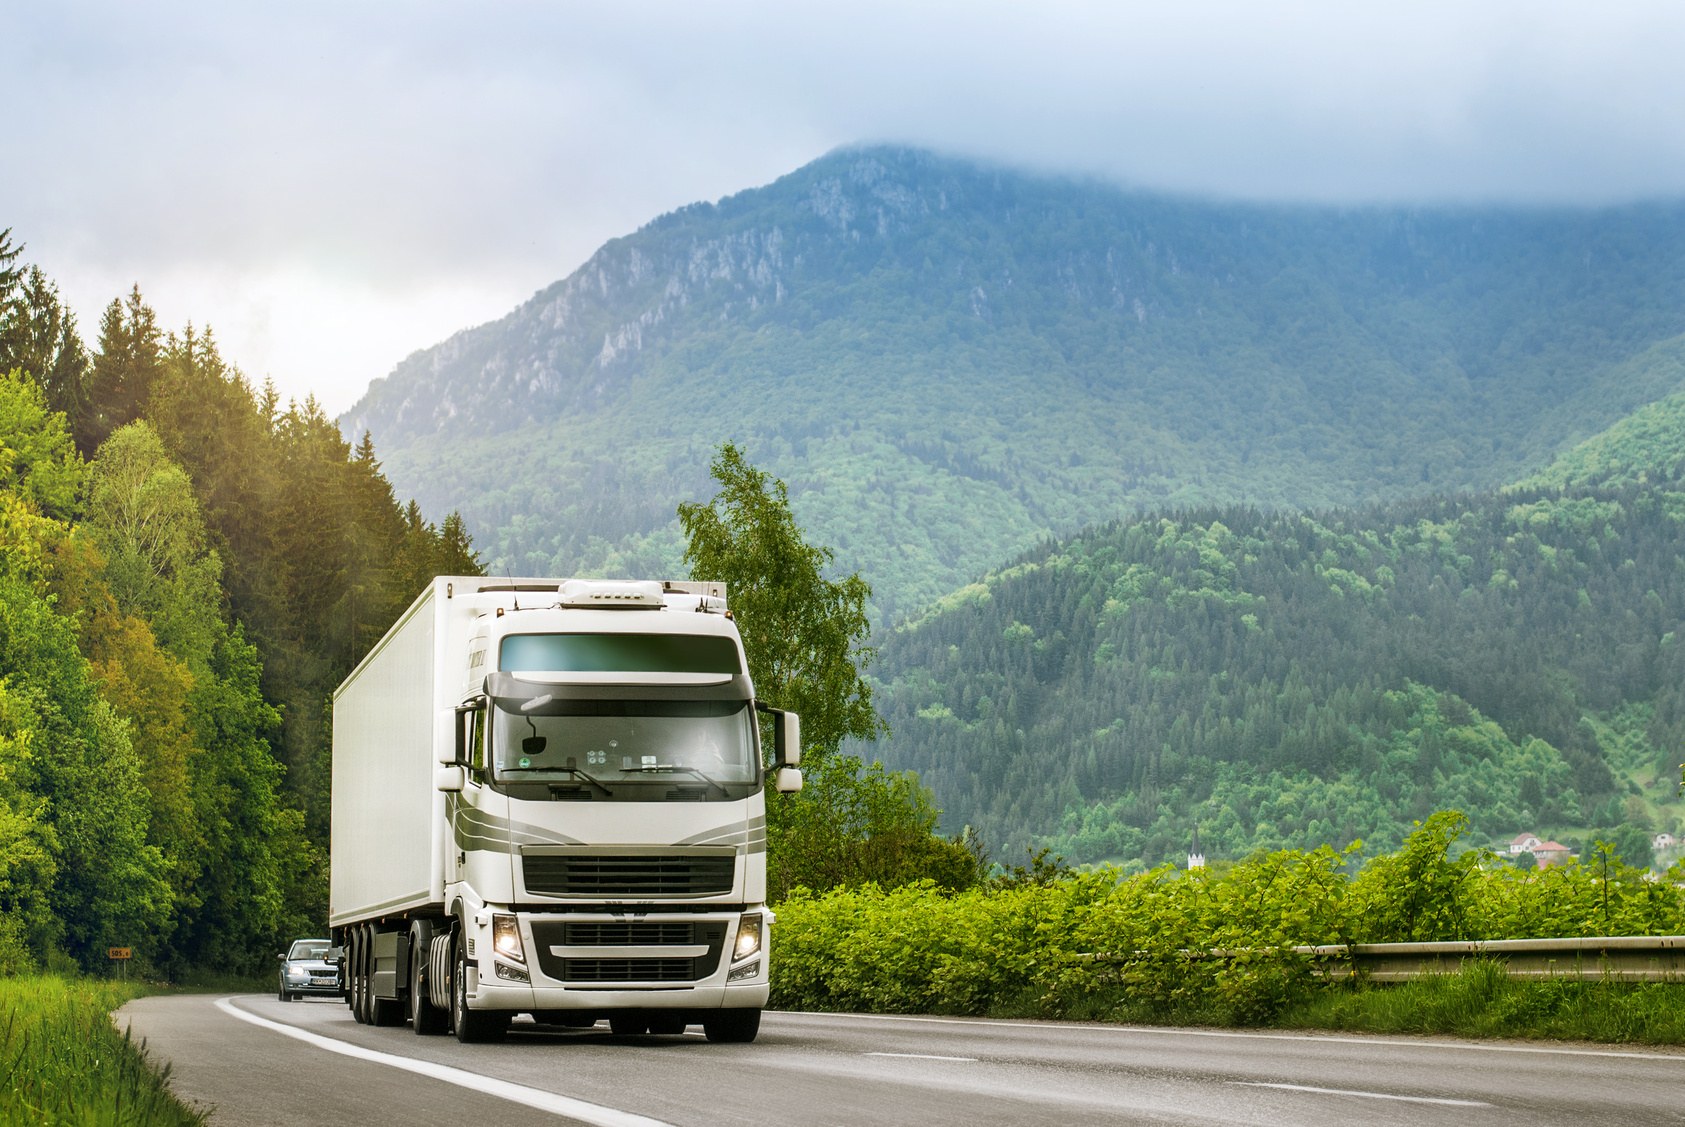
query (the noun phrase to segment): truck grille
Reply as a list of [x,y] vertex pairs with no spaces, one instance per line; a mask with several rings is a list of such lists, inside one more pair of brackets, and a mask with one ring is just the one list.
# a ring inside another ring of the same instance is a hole
[[568,923],[564,925],[564,943],[569,946],[635,946],[688,945],[698,941],[693,938],[694,924],[686,922],[647,923],[588,922],[584,923]]
[[531,855],[522,858],[524,883],[528,891],[542,894],[599,897],[655,897],[715,894],[731,891],[735,872],[735,858],[731,855],[699,857],[673,856],[586,856]]
[[[549,979],[569,983],[644,982],[698,982],[714,975],[721,965],[728,925],[724,920],[645,922],[599,921],[566,921],[534,919],[531,928],[539,968]],[[619,958],[596,951],[597,957],[564,957],[551,947],[691,947],[700,945],[706,946],[706,953],[693,957],[651,957]]]
[[565,959],[564,980],[578,982],[606,982],[657,981],[670,982],[691,981],[695,980],[695,958],[642,958],[638,959]]

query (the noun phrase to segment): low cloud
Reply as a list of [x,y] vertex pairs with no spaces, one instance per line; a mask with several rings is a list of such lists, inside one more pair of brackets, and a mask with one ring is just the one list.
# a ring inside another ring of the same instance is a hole
[[763,183],[842,142],[900,141],[1153,188],[1223,196],[1341,202],[1479,200],[1593,204],[1685,192],[1684,10],[1672,5],[1224,3],[1181,4],[893,5],[487,5],[229,6],[15,5],[0,17],[0,39],[15,45],[8,84],[24,96],[8,127],[0,220],[61,283],[90,328],[102,303],[137,281],[170,324],[209,321],[247,372],[340,410],[406,353],[503,310],[576,266],[600,243],[676,206]]

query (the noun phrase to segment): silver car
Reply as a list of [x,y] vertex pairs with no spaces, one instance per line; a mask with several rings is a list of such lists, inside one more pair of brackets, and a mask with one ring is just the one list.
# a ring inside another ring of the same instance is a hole
[[293,1001],[307,995],[338,996],[340,991],[337,963],[327,961],[332,943],[327,939],[301,939],[294,942],[288,951],[277,956],[280,962],[278,998],[283,1001]]

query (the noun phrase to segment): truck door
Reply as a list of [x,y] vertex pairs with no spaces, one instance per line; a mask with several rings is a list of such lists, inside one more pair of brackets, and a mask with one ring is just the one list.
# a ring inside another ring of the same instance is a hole
[[451,821],[455,847],[447,861],[447,880],[469,883],[478,900],[506,902],[512,897],[512,870],[510,852],[509,799],[489,785],[490,737],[486,699],[481,698],[457,713],[464,755],[470,765],[464,789],[459,793]]

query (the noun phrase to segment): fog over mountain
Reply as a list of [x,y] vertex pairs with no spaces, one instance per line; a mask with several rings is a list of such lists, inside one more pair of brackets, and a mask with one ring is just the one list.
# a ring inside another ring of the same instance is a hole
[[613,575],[679,571],[675,503],[710,492],[705,466],[715,445],[733,439],[789,483],[798,518],[874,584],[882,618],[925,605],[1041,539],[1149,506],[1238,501],[1298,509],[1497,485],[1540,467],[1557,451],[1685,383],[1685,206],[1671,202],[1600,209],[1315,207],[1218,202],[1126,191],[1104,183],[1038,176],[910,149],[841,149],[765,187],[673,212],[606,244],[581,267],[503,317],[408,357],[342,418],[350,433],[370,430],[394,484],[435,513],[459,507],[498,570]]

